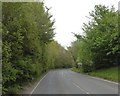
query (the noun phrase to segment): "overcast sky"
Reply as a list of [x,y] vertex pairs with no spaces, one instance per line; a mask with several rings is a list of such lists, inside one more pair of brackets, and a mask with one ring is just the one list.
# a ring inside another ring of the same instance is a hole
[[107,5],[105,6],[110,6],[114,5],[117,11],[118,7],[118,4],[119,0],[44,0],[45,4],[48,8],[52,7],[50,11],[50,12],[53,16],[53,18],[54,18],[56,22],[55,23],[55,29],[56,27],[55,31],[56,35],[55,36],[55,40],[57,40],[61,45],[65,47],[70,45],[71,42],[75,40],[75,38],[73,34],[70,32],[73,32],[79,34],[83,34],[83,32],[81,28],[82,27],[84,22],[86,22],[86,24],[89,19],[86,18],[86,16],[89,16],[89,11],[90,13],[93,9],[94,11],[94,6],[100,4]]

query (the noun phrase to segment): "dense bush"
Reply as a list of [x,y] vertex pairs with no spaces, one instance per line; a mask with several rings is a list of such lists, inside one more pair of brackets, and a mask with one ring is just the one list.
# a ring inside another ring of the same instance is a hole
[[109,7],[104,6],[100,5],[96,5],[94,11],[90,12],[90,16],[89,19],[91,19],[88,23],[83,25],[84,36],[78,35],[76,35],[77,39],[79,39],[75,42],[78,42],[79,52],[75,52],[79,54],[77,54],[78,61],[82,63],[83,71],[85,72],[94,70],[102,68],[106,68],[116,66],[120,63],[120,59],[117,58],[120,58],[120,33],[118,29],[118,16],[119,14],[115,11],[114,7],[109,8]]
[[54,35],[54,21],[51,14],[49,12],[49,8],[44,9],[46,8],[45,7],[43,2],[19,3],[21,2],[4,2],[2,5],[2,42],[3,40],[2,53],[3,57],[2,64],[2,75],[3,79],[2,84],[3,85],[2,90],[3,94],[7,94],[18,93],[22,86],[28,82],[29,82],[39,76],[45,72],[49,69],[56,68],[71,67],[71,63],[72,61],[69,53],[59,44],[55,41],[53,39]]
[[13,2],[9,3],[6,2],[2,4],[2,18],[3,16],[2,23],[2,30],[3,37],[2,35],[3,42],[3,46],[2,50],[3,58],[2,66],[3,70],[2,69],[3,83],[2,81],[3,87],[3,93],[14,93],[16,88],[16,92],[24,82],[27,82],[33,80],[34,78],[38,76],[43,72],[46,70],[42,68],[45,67],[46,67],[46,62],[43,62],[43,58],[45,58],[41,56],[44,56],[45,48],[47,45],[48,42],[49,44],[54,35],[53,28],[54,21],[51,20],[52,15],[49,14],[48,10],[45,11],[44,4],[43,2],[37,3],[17,3]]

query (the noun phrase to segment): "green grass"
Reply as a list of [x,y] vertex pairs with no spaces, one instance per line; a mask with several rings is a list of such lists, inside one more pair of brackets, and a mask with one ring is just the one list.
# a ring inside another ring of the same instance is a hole
[[114,67],[112,68],[102,69],[91,72],[87,73],[83,73],[80,69],[76,68],[72,68],[72,72],[73,71],[84,74],[89,75],[96,77],[97,77],[109,80],[113,81],[118,82],[118,67]]
[[83,73],[82,72],[80,69],[74,67],[73,66],[72,71],[79,73]]
[[103,69],[94,71],[89,73],[89,75],[102,78],[105,79],[113,81],[118,82],[118,67],[112,67],[114,68]]

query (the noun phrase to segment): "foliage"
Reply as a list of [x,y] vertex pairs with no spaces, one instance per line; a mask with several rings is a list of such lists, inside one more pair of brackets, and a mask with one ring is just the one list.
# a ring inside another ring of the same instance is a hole
[[[79,44],[79,40],[72,42],[72,44],[69,48],[68,46],[68,50],[72,57],[74,62],[74,65],[73,66],[77,68],[78,68],[78,65],[76,64],[80,63],[78,61],[79,56],[78,56],[80,48]],[[76,35],[75,34],[75,36],[76,36]]]
[[66,50],[59,44],[55,41],[53,41],[53,42],[49,44],[48,48],[47,52],[48,50],[48,55],[47,55],[49,59],[48,58],[48,63],[46,64],[50,64],[49,67],[54,68],[67,68],[72,67],[72,65],[73,61],[70,53]]
[[51,20],[52,16],[52,15],[49,14],[48,10],[45,11],[44,3],[42,2],[31,3],[9,2],[4,2],[2,5],[2,18],[3,16],[2,23],[2,37],[3,43],[2,50],[3,58],[2,65],[3,71],[2,69],[3,80],[2,85],[3,83],[3,93],[8,93],[8,94],[16,92],[18,92],[18,89],[21,88],[22,84],[24,84],[24,82],[27,82],[32,80],[38,76],[43,72],[46,71],[46,67],[47,67],[46,63],[44,59],[44,58],[48,59],[45,56],[46,50],[46,46],[53,40],[54,32],[53,33],[54,27],[53,28],[54,22],[54,20]]
[[52,20],[52,16],[49,12],[49,8],[44,9],[46,8],[45,7],[43,2],[26,3],[14,2],[4,2],[2,6],[2,18],[3,16],[2,24],[2,38],[3,42],[2,51],[3,57],[2,66],[3,70],[2,71],[3,79],[2,83],[3,85],[2,90],[3,94],[11,94],[18,93],[22,86],[28,82],[29,82],[41,75],[45,72],[50,69],[57,68],[66,68],[71,67],[72,61],[71,55],[59,44],[55,41],[53,39],[54,35],[54,24],[55,20]]
[[98,77],[110,80],[118,82],[118,67],[111,67],[113,68],[103,69],[97,70],[89,73],[89,75]]
[[78,68],[74,67],[73,66],[72,71],[79,73],[83,73],[81,72],[83,71]]
[[96,5],[94,11],[90,12],[90,16],[91,20],[86,25],[84,22],[83,29],[85,36],[77,35],[76,36],[79,41],[79,55],[76,57],[79,57],[79,62],[83,63],[82,64],[83,70],[84,72],[88,72],[94,70],[102,68],[106,68],[116,66],[120,63],[120,60],[117,58],[120,58],[120,34],[118,30],[118,15],[113,6],[110,8],[109,8],[105,6],[100,5]]
[[119,68],[117,67],[113,67],[105,69],[107,68],[105,68],[97,70],[90,72],[84,73],[82,70],[82,69],[74,67],[73,66],[72,71],[79,73],[82,73],[83,74],[92,76],[101,78],[113,81],[118,82],[119,82],[119,79],[118,76],[119,78],[118,74],[119,76],[118,72]]

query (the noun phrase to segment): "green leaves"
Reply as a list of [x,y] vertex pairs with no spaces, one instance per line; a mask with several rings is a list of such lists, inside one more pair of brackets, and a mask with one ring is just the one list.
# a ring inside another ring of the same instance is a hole
[[3,67],[2,73],[3,75],[3,93],[9,93],[15,90],[10,90],[17,88],[14,86],[20,86],[26,82],[31,80],[38,76],[43,72],[44,72],[48,69],[47,62],[48,57],[46,56],[47,54],[46,49],[48,44],[52,41],[54,36],[54,31],[53,33],[54,27],[53,28],[54,22],[54,20],[51,20],[52,16],[52,15],[49,14],[49,11],[45,11],[44,3],[42,2],[31,2],[27,3],[17,2],[4,2],[2,6],[2,18],[3,16],[2,25],[2,30],[3,37],[2,35],[3,45],[3,63],[2,61]]
[[117,59],[120,54],[120,40],[119,38],[120,34],[118,30],[118,24],[117,19],[118,21],[118,15],[115,11],[114,7],[109,8],[105,6],[100,5],[96,5],[94,11],[93,11],[90,13],[91,19],[88,23],[83,25],[83,30],[85,33],[85,37],[84,39],[80,39],[77,35],[76,38],[80,40],[79,46],[80,45],[79,53],[78,58],[79,56],[79,62],[82,62],[83,64],[83,71],[87,72],[87,71],[95,69],[103,68],[107,67],[111,67],[118,64],[120,61],[120,60]]
[[50,43],[47,48],[47,54],[48,58],[47,56],[48,60],[47,58],[47,63],[50,68],[66,68],[71,67],[73,62],[71,56],[72,55],[59,44],[55,41],[54,41]]

